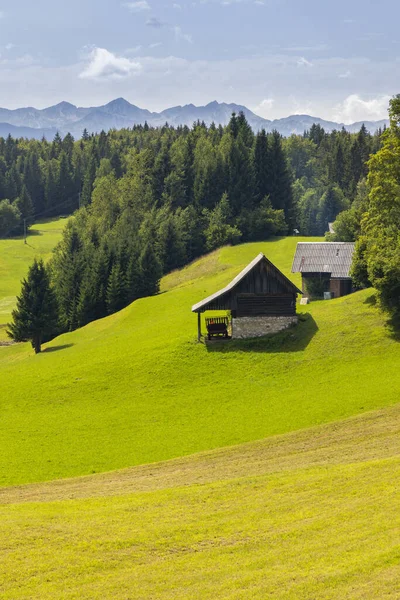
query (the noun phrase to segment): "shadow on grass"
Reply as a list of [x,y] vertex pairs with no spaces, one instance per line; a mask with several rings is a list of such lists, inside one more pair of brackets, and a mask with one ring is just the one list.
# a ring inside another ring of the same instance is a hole
[[387,320],[387,325],[389,332],[389,336],[394,340],[400,342],[400,315],[395,315],[393,316]]
[[299,323],[277,334],[245,340],[220,340],[204,341],[208,352],[223,352],[221,353],[236,352],[271,353],[283,353],[303,351],[308,345],[318,330],[318,326],[310,313],[303,313],[299,315]]
[[72,347],[75,344],[69,343],[71,344],[67,344],[61,345],[45,348],[42,352],[43,353],[47,353],[59,351]]
[[[394,314],[387,319],[385,324],[389,333],[389,337],[394,340],[400,342],[400,314]],[[365,299],[364,303],[371,306],[377,306],[379,309],[378,298],[376,294],[372,294]]]
[[364,303],[368,305],[375,306],[377,305],[377,298],[376,294],[373,293],[365,299]]

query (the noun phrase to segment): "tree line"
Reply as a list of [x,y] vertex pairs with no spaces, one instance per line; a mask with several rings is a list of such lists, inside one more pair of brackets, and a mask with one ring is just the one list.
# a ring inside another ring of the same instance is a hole
[[396,325],[400,325],[400,94],[390,100],[389,112],[390,126],[381,137],[381,149],[371,156],[367,164],[368,178],[359,182],[355,200],[348,209],[340,213],[334,224],[335,233],[329,238],[340,241],[356,241],[355,254],[352,267],[352,273],[355,284],[361,287],[372,286],[377,290],[377,294],[381,307],[391,314]]
[[29,225],[35,218],[75,213],[66,228],[49,266],[49,278],[58,306],[58,332],[71,330],[118,310],[139,297],[157,293],[162,274],[182,266],[202,254],[226,244],[267,239],[272,235],[285,235],[296,229],[304,235],[322,235],[341,210],[352,207],[367,172],[367,158],[380,148],[382,131],[371,136],[363,126],[358,134],[350,134],[343,130],[328,134],[317,124],[303,135],[284,139],[277,133],[253,132],[243,114],[233,115],[227,127],[196,123],[191,127],[173,127],[151,128],[146,125],[97,135],[85,135],[77,142],[68,134],[63,140],[58,134],[53,141],[0,140],[0,199],[0,235],[5,233],[7,219],[4,214],[13,211],[15,226],[5,234],[15,233],[25,220]]

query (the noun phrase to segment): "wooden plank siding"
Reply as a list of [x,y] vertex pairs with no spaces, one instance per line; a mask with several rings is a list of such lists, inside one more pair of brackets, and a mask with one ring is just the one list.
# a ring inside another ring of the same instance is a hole
[[296,298],[291,294],[243,294],[237,296],[237,317],[252,316],[294,316],[296,313]]
[[246,271],[233,287],[223,290],[208,299],[196,309],[203,311],[224,310],[231,311],[233,317],[256,316],[294,316],[296,312],[296,297],[299,290],[272,264],[263,255],[250,270]]

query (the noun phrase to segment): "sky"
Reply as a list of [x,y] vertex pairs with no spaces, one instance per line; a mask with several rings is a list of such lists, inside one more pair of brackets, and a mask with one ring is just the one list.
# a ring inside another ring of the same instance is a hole
[[155,111],[190,103],[202,105],[214,100],[244,105],[265,118],[273,119],[295,114],[307,114],[346,123],[367,119],[374,120],[386,118],[389,98],[400,91],[400,2],[396,0],[334,0],[125,0],[0,0],[0,106],[7,108],[30,106],[42,108],[65,100],[80,106],[97,106],[122,96],[135,105]]

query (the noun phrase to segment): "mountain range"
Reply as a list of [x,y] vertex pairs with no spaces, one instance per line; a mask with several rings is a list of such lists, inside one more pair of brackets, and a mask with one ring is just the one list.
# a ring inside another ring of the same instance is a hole
[[103,130],[120,129],[147,122],[150,126],[157,127],[167,123],[174,126],[183,125],[191,126],[197,120],[204,121],[208,126],[212,123],[224,125],[228,123],[233,112],[243,111],[254,132],[264,128],[268,133],[277,129],[284,137],[293,134],[302,134],[311,127],[313,123],[320,124],[327,132],[344,127],[350,132],[358,132],[363,122],[369,131],[373,132],[388,125],[388,120],[358,122],[348,125],[334,122],[307,115],[294,115],[274,120],[264,119],[242,105],[212,102],[204,106],[187,105],[173,107],[158,113],[137,107],[121,97],[102,106],[84,108],[65,102],[43,109],[36,109],[32,107],[13,109],[0,108],[0,137],[13,136],[39,139],[44,137],[51,140],[58,131],[62,136],[69,132],[76,138],[80,138],[85,128],[90,133],[97,133]]

